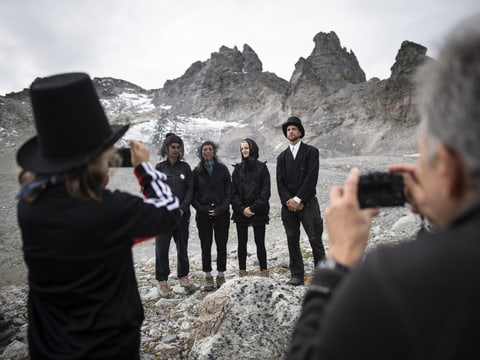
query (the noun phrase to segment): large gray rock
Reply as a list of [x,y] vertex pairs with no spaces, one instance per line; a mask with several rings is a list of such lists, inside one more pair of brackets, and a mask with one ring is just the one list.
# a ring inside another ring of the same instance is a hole
[[201,324],[197,331],[195,341],[188,358],[197,360],[208,359],[233,359],[237,358],[248,359],[279,359],[283,357],[288,348],[292,330],[298,316],[305,288],[279,284],[268,278],[254,277],[231,279],[216,292],[205,297],[199,311]]

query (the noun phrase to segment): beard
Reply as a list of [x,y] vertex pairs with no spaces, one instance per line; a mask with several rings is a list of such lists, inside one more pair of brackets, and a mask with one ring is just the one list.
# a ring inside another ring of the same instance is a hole
[[292,134],[288,136],[288,140],[291,141],[295,141],[299,139],[299,136],[297,136]]

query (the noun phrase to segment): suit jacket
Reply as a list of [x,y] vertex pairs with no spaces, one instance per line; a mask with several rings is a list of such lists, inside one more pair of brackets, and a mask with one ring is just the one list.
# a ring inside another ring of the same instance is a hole
[[277,156],[277,166],[276,170],[277,176],[277,185],[280,199],[283,207],[288,200],[296,196],[300,198],[305,204],[316,195],[316,187],[318,179],[319,165],[319,152],[317,148],[302,142],[298,151],[296,158],[294,159],[289,147]]

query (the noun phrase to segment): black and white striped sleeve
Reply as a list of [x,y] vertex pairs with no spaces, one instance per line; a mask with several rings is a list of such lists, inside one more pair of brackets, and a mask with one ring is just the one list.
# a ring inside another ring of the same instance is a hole
[[180,204],[178,198],[173,193],[169,185],[165,182],[167,178],[165,174],[155,169],[151,163],[147,162],[143,162],[134,169],[135,174],[140,185],[141,185],[143,194],[146,199],[145,202],[153,205],[157,207],[164,207],[168,210],[171,211],[179,208]]

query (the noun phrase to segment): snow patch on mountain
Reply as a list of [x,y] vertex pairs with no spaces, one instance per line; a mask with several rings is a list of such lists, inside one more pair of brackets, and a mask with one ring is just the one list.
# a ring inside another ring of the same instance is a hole
[[187,154],[195,150],[200,143],[207,140],[217,141],[226,130],[233,128],[241,128],[247,126],[238,122],[231,122],[219,120],[213,120],[206,118],[184,117],[177,117],[173,119],[166,118],[161,120],[154,119],[131,125],[128,131],[124,136],[121,142],[124,147],[127,140],[137,140],[150,145],[159,145],[167,133],[175,133],[183,138],[185,145],[185,151]]
[[109,116],[116,115],[127,112],[130,112],[140,114],[150,112],[155,110],[155,106],[153,103],[153,96],[151,95],[135,93],[132,93],[124,91],[114,98],[112,99],[101,99],[101,103],[104,109]]

